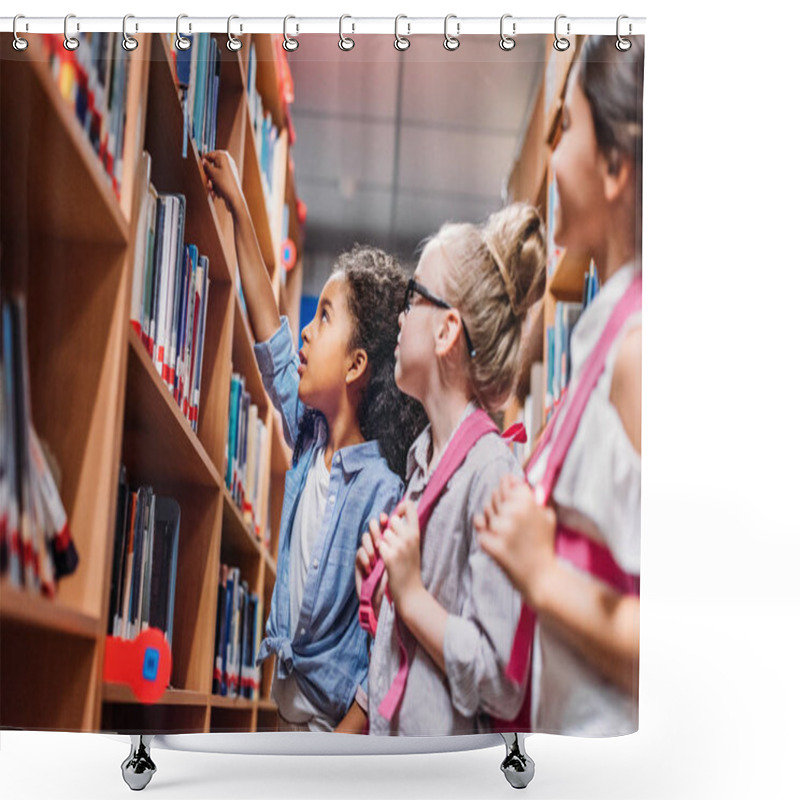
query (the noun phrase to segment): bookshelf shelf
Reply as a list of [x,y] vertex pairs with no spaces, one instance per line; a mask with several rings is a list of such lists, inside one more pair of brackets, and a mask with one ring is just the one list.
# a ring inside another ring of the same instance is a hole
[[[521,419],[528,430],[529,438],[535,440],[542,431],[549,410],[548,395],[565,364],[556,350],[562,340],[555,335],[555,326],[560,324],[559,337],[566,324],[567,312],[562,308],[557,322],[557,303],[579,303],[583,300],[585,275],[590,269],[590,258],[579,253],[564,251],[560,255],[547,279],[543,300],[532,310],[530,323],[524,328],[519,372],[514,396],[505,411],[504,423],[508,425]],[[576,36],[568,50],[559,53],[552,46],[552,37],[546,47],[546,61],[542,83],[532,107],[521,149],[507,181],[507,193],[510,201],[526,200],[536,206],[551,229],[554,223],[556,193],[551,191],[554,178],[550,159],[560,139],[563,105],[570,70],[581,50],[585,36]],[[553,258],[552,231],[548,229],[548,255]],[[527,460],[531,444],[523,451],[522,460]],[[555,363],[551,363],[550,347],[556,352]]]
[[252,117],[249,109],[245,103],[245,112],[244,153],[243,163],[239,165],[242,188],[255,228],[262,256],[270,277],[274,280],[276,272],[275,245],[273,241],[260,169]]
[[[275,704],[211,695],[220,564],[238,567],[249,588],[263,599],[263,631],[276,578],[276,559],[285,474],[292,458],[258,371],[249,322],[238,297],[233,221],[222,201],[209,198],[197,147],[191,139],[183,159],[183,114],[169,40],[164,34],[139,35],[140,46],[131,58],[120,200],[50,72],[43,40],[31,34],[28,52],[16,53],[5,38],[1,43],[0,93],[14,97],[0,115],[3,280],[25,296],[33,424],[61,473],[59,487],[80,561],[76,573],[60,583],[55,601],[0,581],[0,727],[152,733],[274,729]],[[172,685],[154,705],[139,702],[129,687],[104,682],[102,664],[109,617],[119,464],[124,464],[130,487],[150,486],[157,496],[173,497],[181,506],[172,637]],[[209,259],[210,277],[197,430],[186,419],[130,321],[139,198],[148,190],[139,166],[143,149],[152,156],[150,180],[157,191],[186,196],[185,239]],[[257,164],[255,138],[246,100],[250,36],[239,53],[228,52],[224,36],[216,36],[221,55],[217,146],[234,154],[274,288],[296,331],[302,275],[300,258],[283,286],[278,278],[277,251]],[[268,426],[268,543],[257,538],[234,503],[224,479],[232,371],[243,375],[260,419]],[[256,36],[256,84],[285,138],[288,119],[279,92],[276,56],[272,36]],[[284,148],[290,238],[303,251],[293,177]],[[269,698],[275,657],[262,665],[260,695]]]
[[[167,689],[159,700],[151,705],[172,706],[193,706],[205,708],[208,702],[208,695],[203,693],[176,689]],[[144,704],[138,699],[129,686],[123,684],[103,682],[102,698],[104,703],[126,704],[147,706],[151,704]]]
[[234,370],[240,373],[245,379],[247,390],[250,394],[252,401],[261,408],[267,408],[271,405],[263,384],[253,348],[255,341],[237,293],[234,315],[233,360]]
[[250,712],[257,707],[257,702],[239,697],[233,698],[214,695],[211,695],[209,701],[210,707],[215,708],[233,710],[246,711]]
[[176,402],[159,375],[145,347],[133,329],[129,327],[128,340],[130,352],[126,385],[126,411],[125,450],[126,464],[132,472],[152,476],[153,480],[162,478],[170,482],[179,481],[209,488],[218,488],[220,481],[220,475],[210,457],[178,407]]
[[[49,631],[57,631],[61,633],[86,639],[94,639],[101,627],[100,619],[63,606],[58,600],[49,600],[32,592],[18,589],[5,580],[0,583],[0,618],[4,626],[9,623],[34,627]],[[4,638],[3,642],[7,647],[8,643]]]
[[282,430],[282,424],[278,415],[275,415],[275,421],[273,425],[273,436],[271,460],[271,471],[274,473],[285,473],[290,468],[292,456],[292,451],[284,441]]
[[549,291],[556,300],[565,301],[580,302],[583,294],[584,275],[589,269],[590,259],[586,256],[565,251],[558,260],[549,281]]
[[223,545],[226,549],[224,562],[235,564],[254,558],[266,559],[266,550],[263,543],[258,540],[245,521],[243,514],[235,504],[228,490],[225,486],[223,492],[224,501],[223,508],[223,535],[224,541]]
[[[12,140],[3,144],[3,172],[13,176],[20,173],[20,156],[28,160],[26,179],[14,194],[19,206],[16,213],[24,213],[20,201],[27,198],[25,222],[37,234],[62,240],[85,240],[125,246],[127,241],[127,222],[108,178],[73,112],[62,98],[50,73],[44,44],[39,37],[31,37],[29,49],[16,52],[5,38],[0,47],[0,58],[3,64],[1,93],[6,97],[28,96],[25,103],[4,103],[3,112],[14,117],[5,128]],[[35,149],[35,142],[44,138],[49,142],[47,148]],[[30,157],[21,155],[32,150]]]
[[[197,245],[199,252],[209,258],[212,282],[233,282],[233,266],[214,203],[208,193],[196,143],[189,136],[186,159],[182,157],[183,135],[183,114],[169,51],[154,52],[149,75],[149,103],[159,109],[158,115],[147,115],[144,147],[152,157],[152,182],[159,192],[178,192],[186,196],[186,223],[184,240]],[[161,36],[156,41],[166,48],[166,40]]]

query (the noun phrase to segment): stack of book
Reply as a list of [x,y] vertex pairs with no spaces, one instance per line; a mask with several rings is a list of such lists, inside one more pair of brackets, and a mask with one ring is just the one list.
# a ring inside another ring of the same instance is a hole
[[556,302],[554,325],[546,327],[545,345],[547,349],[547,376],[545,396],[546,415],[548,419],[564,393],[571,376],[570,340],[572,332],[581,314],[591,302],[599,290],[598,276],[594,262],[591,261],[589,270],[585,273],[582,302],[578,303]]
[[554,325],[546,327],[545,345],[547,349],[547,378],[545,394],[545,407],[548,418],[561,398],[569,380],[571,367],[570,354],[570,339],[571,333],[583,309],[582,304],[574,303],[556,302],[555,319]]
[[0,337],[0,575],[6,576],[14,587],[54,597],[58,579],[75,571],[79,560],[71,538],[67,517],[54,476],[32,422],[25,305],[22,299],[16,297],[2,303],[2,325]]
[[582,308],[585,309],[594,298],[599,290],[599,283],[595,264],[592,259],[589,270],[585,273],[584,280],[584,284],[582,302]]
[[189,421],[193,430],[197,430],[207,310],[210,280],[208,257],[199,254],[196,245],[184,244],[185,196],[178,194],[158,194],[149,180],[149,157],[145,152],[141,168],[147,179],[143,185],[148,187],[140,209],[136,237],[130,318],[132,324],[145,345],[161,378],[170,390],[182,413]]
[[251,44],[247,85],[248,105],[254,130],[256,150],[272,239],[275,250],[276,263],[280,264],[279,252],[288,231],[288,208],[285,203],[285,197],[288,148],[288,134],[273,123],[271,112],[265,110],[262,98],[256,87],[256,74],[257,58],[254,44]]
[[269,527],[267,518],[269,437],[267,427],[258,416],[258,407],[253,403],[242,376],[236,373],[232,373],[229,409],[229,434],[226,449],[226,485],[236,505],[242,510],[245,522],[260,540],[269,546]]
[[126,115],[126,99],[130,68],[129,53],[121,47],[121,33],[94,32],[77,34],[80,45],[75,51],[65,50],[63,36],[52,34],[43,35],[51,70],[61,95],[73,111],[107,174],[114,192],[119,199],[121,193],[122,161]]
[[174,499],[155,495],[150,485],[134,489],[128,483],[125,465],[120,468],[115,531],[110,604],[107,631],[110,635],[130,640],[149,627],[161,629],[171,647],[172,641],[180,520],[180,506]]
[[548,183],[547,220],[547,273],[548,277],[553,274],[556,266],[565,249],[555,243],[554,235],[556,215],[559,201],[558,192],[554,175]]
[[184,115],[182,154],[185,159],[188,154],[188,141],[191,136],[201,154],[216,148],[216,133],[221,60],[219,46],[211,34],[202,32],[184,37],[193,42],[187,50],[177,50],[172,39],[172,56],[174,60],[177,82],[180,90]]
[[239,568],[222,564],[218,592],[215,646],[215,659],[213,675],[212,693],[228,697],[238,697],[255,701],[259,699],[260,687],[260,672],[254,664],[261,640],[261,629],[263,622],[263,604],[257,593],[250,593],[247,581],[241,579]]

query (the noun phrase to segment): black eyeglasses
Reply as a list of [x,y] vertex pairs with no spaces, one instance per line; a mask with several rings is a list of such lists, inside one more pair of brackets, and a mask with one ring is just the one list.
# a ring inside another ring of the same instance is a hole
[[[416,293],[438,307],[450,310],[450,309],[457,310],[449,303],[433,294],[423,286],[411,278],[408,282],[404,299],[404,313],[408,314],[410,310],[413,294]],[[465,340],[470,358],[474,358],[476,354],[475,348],[473,346],[463,316],[459,313],[464,332]]]

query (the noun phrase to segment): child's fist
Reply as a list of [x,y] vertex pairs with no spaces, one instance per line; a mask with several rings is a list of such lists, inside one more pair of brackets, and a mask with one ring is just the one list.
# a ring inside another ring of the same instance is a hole
[[202,155],[201,159],[206,178],[207,187],[212,196],[223,199],[228,210],[233,213],[237,202],[243,197],[238,173],[235,163],[229,153],[223,150],[215,150]]

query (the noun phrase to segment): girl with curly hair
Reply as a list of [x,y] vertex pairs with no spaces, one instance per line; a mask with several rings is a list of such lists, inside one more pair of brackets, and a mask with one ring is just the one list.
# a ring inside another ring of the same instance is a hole
[[386,253],[372,247],[357,247],[339,257],[321,293],[315,317],[302,331],[302,348],[296,353],[286,316],[281,318],[232,160],[224,150],[204,154],[203,163],[210,191],[224,200],[233,217],[241,281],[256,341],[255,352],[266,390],[282,417],[284,437],[295,453],[286,479],[280,530],[277,575],[266,631],[257,659],[259,666],[271,653],[277,656],[273,693],[283,729],[361,733],[366,723],[368,655],[367,635],[358,625],[358,604],[353,567],[361,533],[367,529],[370,519],[393,508],[403,494],[406,451],[424,423],[422,406],[399,392],[394,380],[397,317],[403,305],[406,278],[398,263]]

